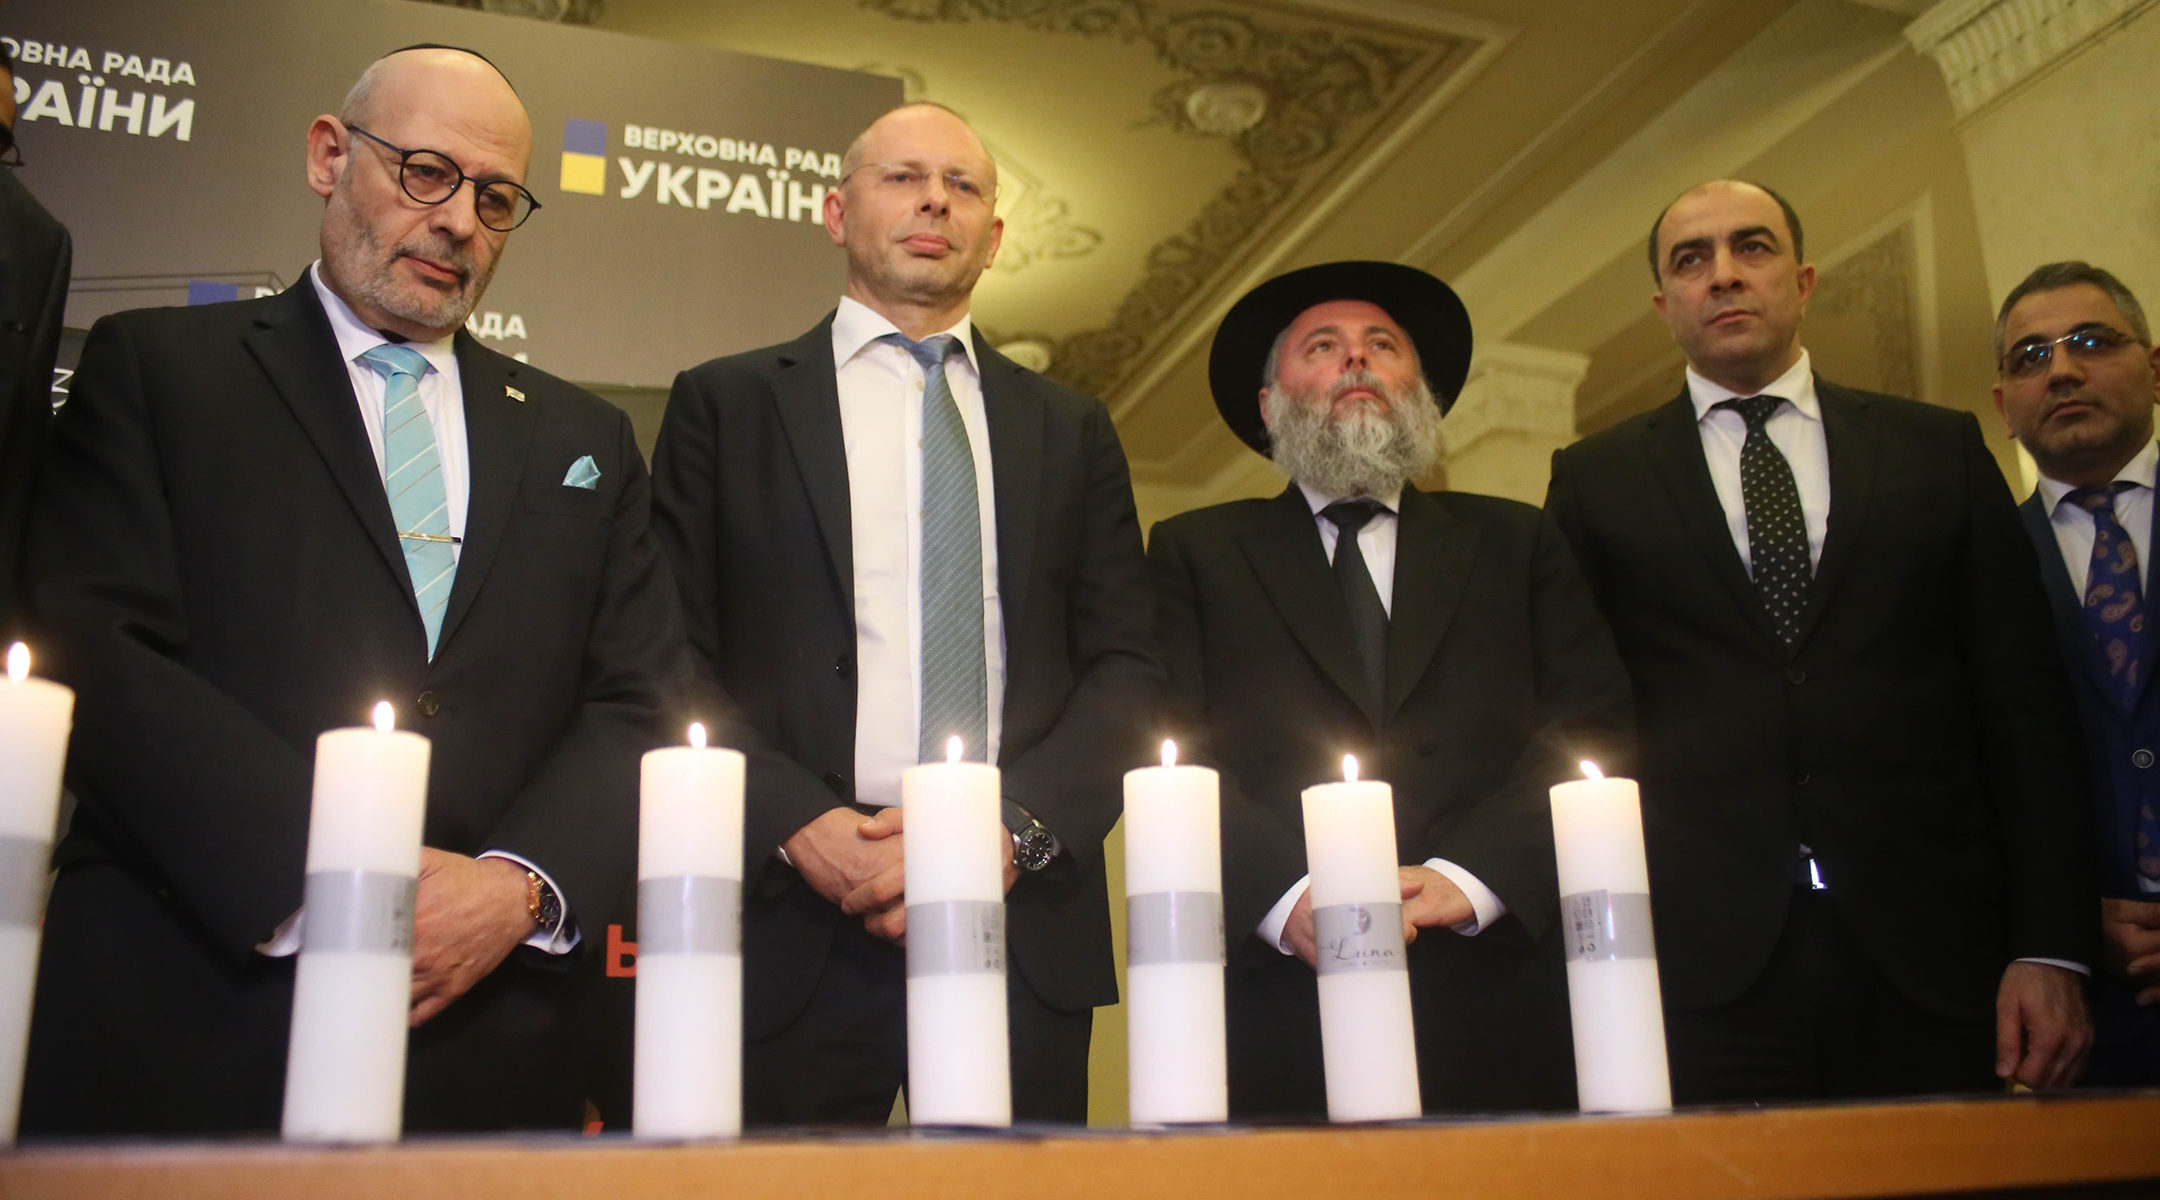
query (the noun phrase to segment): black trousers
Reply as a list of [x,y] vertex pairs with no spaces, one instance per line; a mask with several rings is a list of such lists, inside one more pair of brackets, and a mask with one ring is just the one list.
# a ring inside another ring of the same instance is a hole
[[[855,918],[841,922],[824,971],[802,1016],[777,1034],[746,1043],[744,1054],[744,1119],[746,1126],[884,1125],[897,1095],[905,1087],[907,1068],[905,955],[901,946],[869,935]],[[1087,1068],[1094,1010],[1064,1011],[1045,1006],[1008,962],[1008,1012],[1014,1121],[1084,1124],[1087,1117]]]
[[[1762,977],[1735,1002],[1710,1009],[1666,1011],[1667,1037],[1675,1104],[1724,1104],[1767,1101],[1866,1098],[2001,1090],[1994,1072],[1994,1028],[1991,1020],[1953,1018],[1920,1008],[1902,995],[1876,967],[1839,912],[1833,892],[1799,886],[1779,943]],[[1993,997],[1976,998],[1991,1012]]]

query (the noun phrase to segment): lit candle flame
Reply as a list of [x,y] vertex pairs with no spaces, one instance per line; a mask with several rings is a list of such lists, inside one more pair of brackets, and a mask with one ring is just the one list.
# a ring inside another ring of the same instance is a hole
[[707,745],[707,733],[704,725],[700,722],[693,722],[688,726],[687,735],[688,743],[693,748],[704,749]]
[[1162,745],[1161,765],[1165,767],[1175,767],[1177,760],[1177,748],[1174,740],[1165,739]]
[[6,655],[7,676],[12,683],[28,677],[30,664],[30,652],[23,642],[15,642],[10,647]]
[[1595,763],[1589,760],[1581,760],[1580,766],[1586,778],[1590,780],[1602,780],[1604,777],[1602,772]]
[[394,715],[391,705],[386,701],[379,701],[373,708],[373,723],[378,731],[387,732],[394,730]]
[[963,749],[962,739],[956,734],[948,738],[946,746],[947,763],[958,763],[962,761]]
[[1358,762],[1355,756],[1351,754],[1346,754],[1343,759],[1344,778],[1346,783],[1354,783],[1358,781]]

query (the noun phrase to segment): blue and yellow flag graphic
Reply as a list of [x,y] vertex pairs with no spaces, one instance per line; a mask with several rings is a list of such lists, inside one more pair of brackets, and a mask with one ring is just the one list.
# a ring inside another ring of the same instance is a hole
[[607,125],[601,122],[571,118],[564,121],[564,150],[561,157],[560,186],[561,191],[603,196],[606,190]]

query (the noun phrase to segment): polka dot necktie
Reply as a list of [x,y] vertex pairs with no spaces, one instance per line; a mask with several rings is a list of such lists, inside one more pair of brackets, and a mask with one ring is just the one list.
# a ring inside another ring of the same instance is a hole
[[1386,643],[1389,618],[1358,542],[1359,531],[1386,508],[1371,497],[1334,502],[1323,509],[1321,515],[1337,527],[1338,534],[1332,572],[1345,601],[1354,637],[1365,669],[1371,696],[1384,697]]
[[[2073,489],[2064,499],[2090,513],[2094,524],[2094,540],[2084,598],[2084,616],[2099,649],[2118,703],[2127,711],[2136,705],[2144,683],[2147,643],[2139,563],[2134,543],[2118,520],[2113,506],[2116,495],[2137,485],[2119,479],[2105,486]],[[2136,838],[2136,869],[2143,878],[2160,884],[2160,808],[2149,795],[2143,800]]]
[[1789,463],[1765,431],[1768,418],[1784,400],[1768,395],[1725,400],[1715,407],[1735,410],[1748,428],[1739,459],[1751,572],[1756,588],[1781,641],[1789,647],[1795,643],[1813,573],[1808,535],[1798,491]]

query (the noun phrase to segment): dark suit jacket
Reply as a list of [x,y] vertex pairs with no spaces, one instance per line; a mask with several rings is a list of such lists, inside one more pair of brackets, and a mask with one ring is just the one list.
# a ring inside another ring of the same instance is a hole
[[[2138,888],[2135,843],[2142,804],[2160,802],[2160,691],[2147,686],[2134,706],[2126,709],[2117,701],[2093,635],[2083,616],[2083,573],[2073,582],[2038,491],[2019,510],[2039,558],[2043,583],[2055,619],[2053,624],[2077,702],[2091,784],[2087,808],[2101,896],[2148,901],[2159,899]],[[2097,968],[2091,993],[2096,1039],[2085,1080],[2090,1083],[2151,1086],[2160,1083],[2160,1009],[2135,1005],[2136,988]],[[2149,680],[2152,662],[2146,662],[2145,677]]]
[[1240,501],[1191,512],[1155,526],[1149,547],[1179,758],[1221,770],[1233,1110],[1243,1116],[1324,1114],[1314,971],[1254,935],[1267,910],[1306,873],[1300,792],[1341,775],[1343,753],[1359,755],[1362,776],[1392,783],[1401,863],[1444,857],[1476,875],[1508,905],[1508,914],[1472,938],[1432,929],[1410,947],[1424,1101],[1429,1110],[1573,1106],[1573,1073],[1561,948],[1553,930],[1558,901],[1548,791],[1587,758],[1624,770],[1631,742],[1626,674],[1560,532],[1534,508],[1494,497],[1404,489],[1400,510],[1384,707],[1375,710],[1315,519],[1295,485],[1273,499]]
[[1812,846],[1831,896],[1888,980],[1915,1003],[1946,1015],[1990,1020],[1999,973],[2016,956],[2093,961],[2092,902],[2080,850],[2081,777],[2065,677],[2050,644],[2031,543],[2020,534],[2007,488],[1970,415],[1818,381],[1832,483],[1827,538],[1794,648],[1775,638],[1720,508],[1687,395],[1556,453],[1548,506],[1570,538],[1632,674],[1641,744],[1640,772],[1663,994],[1669,1008],[1707,1008],[1738,998],[1768,963],[1793,897],[1798,845]]
[[[261,301],[119,313],[93,328],[39,496],[30,553],[48,670],[79,693],[68,772],[80,803],[50,904],[23,1119],[33,1129],[269,1129],[278,1123],[293,967],[252,949],[301,904],[314,742],[322,730],[361,723],[381,698],[433,743],[424,842],[456,853],[508,850],[549,871],[575,915],[603,912],[634,873],[638,754],[664,738],[659,717],[681,683],[681,628],[672,584],[646,523],[650,485],[625,415],[587,393],[457,336],[469,445],[470,506],[461,559],[432,663],[382,483],[332,331],[311,284]],[[581,1097],[568,1041],[569,963],[524,950],[413,1036],[408,1079],[408,1128],[575,1124]],[[562,485],[568,467],[589,453],[602,471],[593,491]],[[582,926],[588,947],[605,928]]]
[[50,216],[9,170],[0,169],[0,635],[17,631],[24,604],[19,580],[23,530],[50,423],[53,375],[70,276],[71,242],[66,229]]
[[[678,376],[655,453],[655,526],[677,569],[692,647],[739,712],[721,719],[730,743],[750,750],[746,825],[745,1034],[754,1040],[792,1024],[812,992],[842,914],[775,858],[775,849],[799,827],[853,796],[857,694],[849,485],[828,319],[794,342],[711,361]],[[1018,367],[982,343],[977,343],[990,445],[1007,672],[999,761],[1005,795],[1031,811],[1063,842],[1065,856],[1008,894],[1008,940],[1013,968],[1047,1005],[1068,1011],[1115,1002],[1101,843],[1121,810],[1122,773],[1146,758],[1160,670],[1150,644],[1150,607],[1127,466],[1110,417],[1098,401]]]

